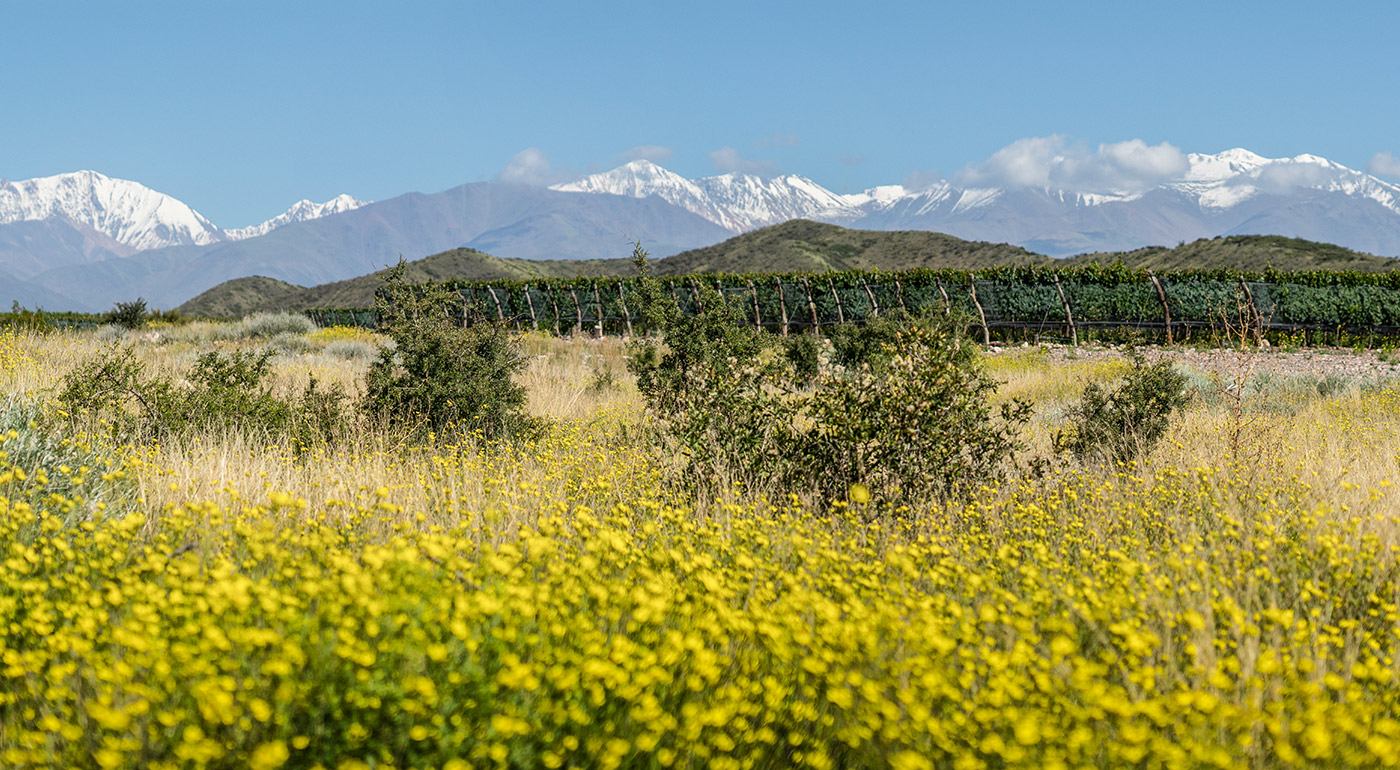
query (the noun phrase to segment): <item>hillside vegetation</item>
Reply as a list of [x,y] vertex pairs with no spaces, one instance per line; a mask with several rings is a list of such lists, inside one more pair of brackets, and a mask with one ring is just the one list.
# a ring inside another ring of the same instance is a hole
[[[1057,264],[1070,266],[1121,261],[1129,267],[1163,271],[1188,269],[1283,270],[1349,270],[1381,272],[1400,268],[1400,260],[1361,253],[1333,245],[1277,236],[1233,236],[1199,240],[1172,248],[1149,247],[1128,252],[1106,252],[1087,254],[1058,261],[1013,245],[964,240],[949,235],[922,231],[867,231],[802,220],[795,220],[739,235],[724,242],[655,261],[652,268],[659,275],[762,272],[935,269],[944,268],[977,269],[1008,265]],[[260,277],[238,279],[220,284],[179,307],[180,311],[194,316],[227,317],[267,310],[370,307],[382,282],[380,272],[308,288]],[[579,260],[532,260],[498,257],[462,247],[408,263],[408,281],[543,279],[632,276],[636,271],[629,259]]]
[[1341,271],[1386,272],[1400,267],[1400,260],[1358,252],[1335,245],[1279,236],[1239,235],[1196,240],[1173,248],[1148,247],[1127,252],[1103,252],[1080,255],[1062,260],[1061,264],[1072,266],[1093,263],[1109,264],[1118,260],[1131,267],[1156,271],[1222,269],[1256,272],[1271,268],[1282,271]]

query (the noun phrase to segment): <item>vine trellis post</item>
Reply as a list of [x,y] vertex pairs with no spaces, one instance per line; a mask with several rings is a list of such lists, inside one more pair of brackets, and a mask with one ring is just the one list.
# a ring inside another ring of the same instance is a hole
[[630,337],[633,333],[632,323],[629,310],[626,304],[624,289],[624,282],[619,281],[617,285],[618,286],[619,300],[625,323],[627,334]]
[[1054,274],[1054,284],[1062,303],[1064,310],[1073,345],[1077,347],[1079,344],[1079,339],[1070,304],[1064,291],[1061,284],[1058,273]]
[[828,277],[827,282],[836,306],[838,318],[838,322],[842,324],[846,322],[845,317],[839,295],[832,279]]
[[549,296],[553,313],[553,323],[556,336],[562,336],[560,321],[560,315],[557,300],[556,292],[546,283],[544,287],[546,292]]
[[809,281],[804,276],[802,283],[806,297],[814,329],[820,334],[820,323],[814,299],[811,290]]
[[1148,271],[1148,276],[1155,289],[1157,295],[1163,307],[1167,344],[1173,345],[1172,323],[1170,309],[1165,292],[1157,277],[1152,271]]
[[865,278],[861,277],[861,284],[871,303],[872,309],[871,318],[878,318],[879,314],[879,305],[874,294]]
[[781,315],[781,335],[785,337],[789,336],[789,318],[785,303],[785,295],[780,277],[774,281],[777,290]]
[[524,288],[524,293],[528,310],[530,315],[533,330],[538,331],[539,327],[536,313],[531,295],[531,290],[528,284]]
[[978,314],[982,326],[984,341],[984,345],[990,347],[990,332],[982,305],[978,299],[973,276],[970,273],[968,277],[969,283],[970,295]]
[[604,324],[602,304],[597,282],[595,279],[592,284],[595,304],[595,310],[597,325],[597,333],[599,338],[604,337]]

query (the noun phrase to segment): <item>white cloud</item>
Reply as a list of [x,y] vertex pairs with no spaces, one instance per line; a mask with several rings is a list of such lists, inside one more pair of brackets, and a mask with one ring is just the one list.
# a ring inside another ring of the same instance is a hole
[[1253,177],[1240,177],[1235,180],[1236,184],[1253,185],[1266,192],[1277,194],[1288,194],[1299,187],[1323,187],[1336,178],[1336,172],[1318,163],[1294,162],[1280,162],[1265,166]]
[[1140,139],[1099,145],[1095,151],[1080,143],[1071,143],[1062,135],[1021,139],[996,152],[985,163],[969,165],[954,177],[955,182],[966,187],[1042,187],[1079,192],[1110,193],[1137,193],[1184,174],[1189,168],[1188,161],[1180,149],[1167,143],[1151,146]]
[[507,165],[496,177],[497,181],[535,186],[544,186],[572,180],[577,177],[576,173],[568,169],[553,167],[545,153],[537,148],[530,147],[515,154]]
[[1400,157],[1388,152],[1380,152],[1371,158],[1366,167],[1366,171],[1373,175],[1400,179]]
[[755,160],[743,158],[737,150],[730,145],[711,152],[708,155],[715,168],[722,173],[739,172],[763,176],[777,173],[778,169],[777,164],[770,160]]
[[641,145],[622,153],[617,157],[624,162],[629,162],[639,160],[645,160],[657,163],[663,162],[671,158],[674,154],[674,148],[665,146],[653,145]]

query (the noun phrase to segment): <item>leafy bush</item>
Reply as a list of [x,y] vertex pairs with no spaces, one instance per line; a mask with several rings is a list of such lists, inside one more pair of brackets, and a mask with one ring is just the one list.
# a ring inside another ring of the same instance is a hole
[[822,490],[828,499],[843,495],[852,484],[863,484],[877,501],[913,501],[964,497],[978,486],[996,480],[1021,446],[1017,435],[1030,416],[1031,406],[1015,399],[994,408],[991,399],[1000,383],[981,368],[977,351],[954,327],[910,323],[894,327],[894,338],[881,346],[880,354],[866,348],[869,361],[848,372],[836,372],[821,379],[803,414],[814,426],[803,435],[802,449],[806,482]]
[[733,484],[779,496],[792,489],[816,490],[825,500],[841,498],[858,485],[877,502],[915,504],[961,496],[998,475],[1018,449],[1017,432],[1028,418],[1029,406],[1015,400],[993,410],[990,398],[998,383],[980,368],[977,354],[950,322],[932,319],[901,325],[892,320],[851,336],[857,343],[847,348],[864,360],[857,366],[816,372],[812,393],[801,390],[817,362],[815,337],[788,342],[780,356],[766,349],[772,339],[746,326],[740,313],[720,300],[717,292],[702,293],[700,313],[684,316],[648,270],[640,245],[633,254],[640,274],[638,293],[644,321],[663,331],[662,344],[650,339],[633,342],[629,363],[648,403],[684,459],[678,479],[688,488],[718,492]]
[[693,314],[684,314],[651,272],[647,262],[647,253],[637,242],[632,258],[640,276],[635,297],[642,327],[661,330],[664,347],[652,337],[633,338],[628,347],[628,367],[637,378],[638,389],[651,408],[664,415],[686,410],[688,397],[698,388],[749,388],[755,385],[757,372],[745,372],[768,345],[770,340],[764,333],[746,325],[743,311],[725,301],[717,290],[706,283],[698,283],[699,309]]
[[504,325],[488,323],[458,326],[444,310],[451,298],[440,285],[409,286],[404,276],[406,263],[402,260],[385,274],[385,284],[378,296],[380,318],[388,321],[385,331],[395,345],[381,349],[366,376],[366,393],[362,408],[370,415],[409,427],[410,432],[478,431],[488,439],[534,434],[539,424],[525,413],[526,389],[512,380],[525,367],[526,359]]
[[1188,398],[1188,378],[1168,359],[1149,365],[1140,350],[1130,349],[1128,355],[1131,367],[1111,390],[1098,383],[1089,383],[1079,401],[1066,411],[1071,427],[1055,436],[1056,447],[1072,454],[1081,461],[1128,462],[1150,451],[1165,433],[1171,414],[1185,404]]
[[202,354],[179,382],[149,375],[131,347],[111,346],[64,376],[57,400],[72,420],[88,421],[91,428],[104,423],[120,436],[137,441],[203,430],[250,432],[275,437],[288,436],[302,446],[337,439],[345,429],[344,391],[338,387],[320,391],[314,379],[298,399],[288,400],[277,397],[267,383],[273,351],[224,353],[217,351]]
[[298,335],[311,334],[316,328],[313,322],[304,315],[286,312],[273,313],[261,312],[245,318],[241,323],[241,332],[246,337],[272,338],[280,334],[288,333]]
[[820,370],[822,342],[816,334],[797,334],[785,339],[784,352],[787,362],[793,367],[794,381],[800,388],[809,385],[817,378]]
[[117,325],[127,329],[136,329],[145,325],[147,321],[147,304],[144,299],[139,298],[133,301],[117,303],[113,309],[108,312],[105,319],[107,323]]

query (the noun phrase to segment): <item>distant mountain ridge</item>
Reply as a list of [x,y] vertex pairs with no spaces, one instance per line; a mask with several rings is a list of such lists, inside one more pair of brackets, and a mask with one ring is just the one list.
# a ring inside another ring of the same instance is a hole
[[[771,177],[734,173],[691,180],[644,160],[547,189],[486,181],[429,194],[411,193],[370,205],[345,195],[319,205],[302,200],[283,215],[251,227],[223,231],[181,202],[133,183],[85,172],[0,184],[0,274],[0,303],[41,295],[61,309],[101,310],[139,295],[158,307],[176,305],[225,280],[256,274],[303,286],[345,280],[403,256],[415,258],[463,246],[507,258],[589,260],[624,255],[639,238],[661,256],[717,244],[728,237],[801,218],[869,231],[934,231],[970,241],[1006,243],[1052,257],[1133,250],[1220,236],[1270,234],[1329,243],[1372,254],[1400,255],[1400,187],[1316,155],[1268,159],[1243,149],[1184,155],[1174,152],[1170,176],[1127,185],[1105,178],[992,186],[995,175],[965,171],[920,190],[892,184],[841,195],[795,173]],[[783,258],[806,259],[786,250]]]
[[[1089,254],[1061,261],[1008,244],[967,241],[943,234],[913,231],[861,231],[805,220],[794,220],[736,236],[721,243],[654,260],[651,267],[660,275],[807,271],[816,273],[857,269],[903,270],[917,268],[979,269],[1007,265],[1076,265],[1121,262],[1131,267],[1163,270],[1225,268],[1256,273],[1270,267],[1282,270],[1342,270],[1387,271],[1400,269],[1400,259],[1377,257],[1332,245],[1274,236],[1236,236],[1199,240],[1172,248],[1153,247],[1127,252]],[[373,307],[375,291],[382,283],[379,272],[303,289],[264,277],[241,278],[213,287],[178,308],[195,316],[236,317],[260,310]],[[564,260],[534,260],[501,258],[470,249],[455,249],[408,263],[407,277],[410,281],[503,280],[631,276],[636,271],[630,259]]]

